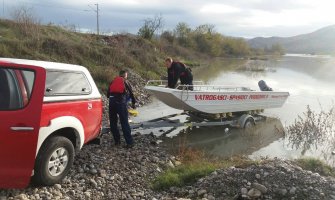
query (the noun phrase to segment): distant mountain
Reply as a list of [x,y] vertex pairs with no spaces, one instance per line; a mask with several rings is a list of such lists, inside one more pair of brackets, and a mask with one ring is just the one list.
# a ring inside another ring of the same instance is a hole
[[247,41],[250,46],[254,48],[266,48],[264,47],[270,48],[274,44],[280,44],[284,49],[286,53],[296,53],[319,54],[335,54],[335,24],[318,30],[314,32],[306,34],[299,35],[291,37],[268,37],[270,38],[258,37],[254,38]]

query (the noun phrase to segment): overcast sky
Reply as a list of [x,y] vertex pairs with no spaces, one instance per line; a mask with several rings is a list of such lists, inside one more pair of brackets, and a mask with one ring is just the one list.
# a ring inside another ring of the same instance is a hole
[[215,26],[215,30],[223,35],[249,38],[261,36],[265,37],[276,36],[287,37],[312,32],[323,27],[335,24],[335,0],[94,0],[2,0],[2,17],[10,18],[12,11],[22,6],[32,9],[38,19],[43,23],[51,23],[63,25],[75,25],[81,29],[88,29],[95,33],[96,29],[96,4],[99,4],[99,16],[100,32],[113,32],[117,33],[122,32],[137,33],[138,29],[143,25],[143,20],[159,15],[161,15],[164,21],[164,30],[173,30],[179,22],[185,22],[192,28],[204,24],[211,24]]

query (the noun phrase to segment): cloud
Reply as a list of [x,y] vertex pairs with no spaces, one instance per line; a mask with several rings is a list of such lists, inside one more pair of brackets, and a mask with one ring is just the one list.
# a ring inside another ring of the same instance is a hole
[[209,5],[204,5],[200,10],[201,13],[210,14],[222,14],[231,13],[235,13],[239,11],[240,11],[240,9],[236,7],[231,6],[223,4],[207,4]]
[[136,33],[143,23],[143,19],[152,18],[156,15],[161,14],[165,23],[164,30],[172,30],[180,22],[184,22],[188,24],[193,28],[202,24],[211,24],[215,25],[217,31],[225,35],[254,37],[264,35],[291,36],[300,32],[300,34],[307,33],[311,30],[313,31],[324,26],[334,24],[335,18],[333,9],[335,6],[335,1],[331,0],[252,0],[205,0],[139,0],[50,0],[46,1],[38,0],[18,0],[14,1],[6,1],[6,7],[17,5],[25,5],[33,8],[44,23],[52,22],[56,24],[75,24],[82,28],[95,30],[96,26],[96,19],[95,4],[99,3],[99,17],[101,30],[111,30],[115,32],[126,31]]

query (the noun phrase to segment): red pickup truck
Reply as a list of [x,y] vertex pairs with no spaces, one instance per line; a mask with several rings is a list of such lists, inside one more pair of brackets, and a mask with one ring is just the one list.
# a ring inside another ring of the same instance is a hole
[[52,185],[62,180],[68,173],[73,163],[75,154],[81,149],[83,145],[99,136],[101,130],[102,114],[102,101],[101,96],[88,70],[82,66],[52,62],[5,58],[0,58],[0,182],[0,188],[22,188],[28,186],[31,180],[35,183],[41,185]]

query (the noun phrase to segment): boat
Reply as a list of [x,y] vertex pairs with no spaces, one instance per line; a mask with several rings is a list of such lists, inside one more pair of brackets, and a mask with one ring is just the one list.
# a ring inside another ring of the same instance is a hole
[[289,92],[275,91],[260,91],[253,90],[248,87],[241,87],[218,85],[205,85],[200,82],[194,81],[193,90],[187,90],[187,88],[191,86],[183,85],[179,85],[175,88],[170,88],[166,87],[166,81],[160,80],[151,80],[146,83],[145,89],[154,95],[160,101],[173,108],[186,111],[197,112],[211,114],[215,114],[230,113],[252,111],[259,112],[265,109],[282,107],[289,96]]

